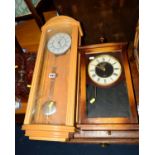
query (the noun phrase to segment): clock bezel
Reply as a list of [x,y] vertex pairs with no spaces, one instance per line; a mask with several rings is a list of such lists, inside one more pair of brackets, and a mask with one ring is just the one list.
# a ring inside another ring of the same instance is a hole
[[[121,63],[121,59],[120,61],[121,58],[118,58],[117,55],[113,54],[103,53],[105,54],[97,54],[97,56],[93,55],[89,56],[90,57],[94,56],[95,57],[93,60],[89,61],[88,59],[90,58],[87,58],[87,76],[89,81],[93,83],[92,84],[97,86],[98,87],[104,87],[102,88],[106,87],[110,87],[116,84],[121,80],[119,79],[122,79],[123,68]],[[98,83],[94,80],[91,78],[89,70],[89,66],[91,62],[92,61],[93,61],[99,57],[104,56],[102,55],[107,55],[113,58],[114,59],[120,64],[121,70],[119,77],[117,79],[111,83],[104,85]]]
[[[56,33],[55,33],[51,36],[50,37],[47,42],[47,47],[48,51],[56,55],[61,55],[66,54],[66,53],[69,49],[70,48],[72,43],[72,39],[70,35],[71,34],[69,34],[65,32],[58,32]],[[56,40],[56,36],[61,34],[66,35],[68,38],[69,36],[70,41],[69,46],[64,50],[59,53],[57,53],[54,51],[53,51],[50,49],[49,49],[48,45],[49,47],[49,42],[55,37]]]

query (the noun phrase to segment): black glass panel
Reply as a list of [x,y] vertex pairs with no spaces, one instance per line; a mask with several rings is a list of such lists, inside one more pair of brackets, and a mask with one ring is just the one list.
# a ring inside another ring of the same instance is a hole
[[130,112],[129,101],[127,91],[127,89],[124,81],[122,81],[117,84],[117,85],[107,88],[102,88],[96,87],[96,101],[92,104],[91,105],[90,101],[95,95],[95,86],[90,84],[88,85],[87,86],[87,105],[86,110],[87,108],[87,114],[88,118],[105,117],[130,117]]

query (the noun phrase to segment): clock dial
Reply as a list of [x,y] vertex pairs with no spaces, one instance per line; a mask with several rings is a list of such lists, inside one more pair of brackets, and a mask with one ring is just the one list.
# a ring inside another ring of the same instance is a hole
[[71,44],[71,38],[69,34],[60,32],[61,33],[57,33],[52,36],[48,41],[47,46],[48,50],[56,55],[60,55],[65,53],[70,48]]
[[118,80],[121,75],[122,70],[120,62],[114,57],[110,55],[104,54],[106,55],[102,55],[98,56],[92,60],[90,62],[88,66],[88,73],[91,80],[97,84],[101,86],[107,86],[112,84]]

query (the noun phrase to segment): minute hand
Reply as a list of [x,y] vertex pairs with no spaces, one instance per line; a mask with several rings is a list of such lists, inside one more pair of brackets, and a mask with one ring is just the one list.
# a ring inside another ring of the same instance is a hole
[[103,71],[105,71],[105,68],[100,67],[93,64],[90,64],[98,68]]

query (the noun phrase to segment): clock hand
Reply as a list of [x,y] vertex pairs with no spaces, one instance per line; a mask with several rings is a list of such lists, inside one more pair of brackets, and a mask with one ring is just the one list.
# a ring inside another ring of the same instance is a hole
[[60,47],[62,47],[61,44],[61,40],[59,40],[58,43]]
[[97,66],[93,64],[90,64],[98,68],[103,71],[105,71],[106,70],[104,66],[104,68]]

